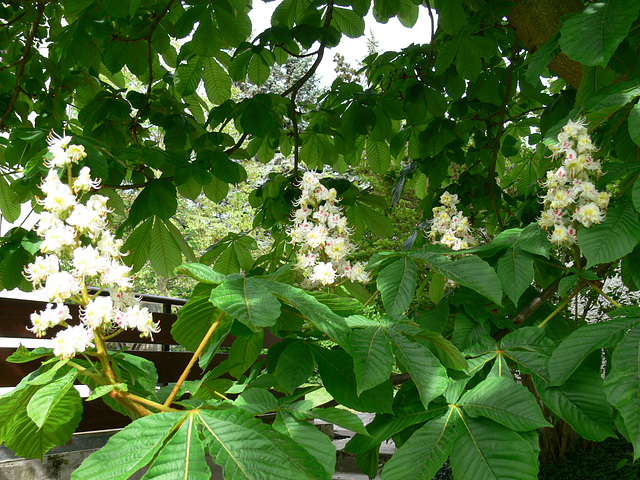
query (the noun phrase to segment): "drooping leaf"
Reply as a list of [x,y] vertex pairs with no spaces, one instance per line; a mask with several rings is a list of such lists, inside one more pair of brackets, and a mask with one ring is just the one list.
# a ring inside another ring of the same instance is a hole
[[526,387],[507,378],[502,376],[487,378],[460,398],[457,404],[463,407],[465,412],[472,417],[484,416],[514,431],[526,431],[551,426],[544,418],[535,398]]
[[372,326],[363,328],[354,329],[349,337],[354,363],[355,373],[358,386],[357,392],[359,396],[364,391],[374,387],[389,379],[392,369],[394,361],[392,349],[386,334],[385,328],[381,326],[375,327]]
[[621,415],[630,441],[634,448],[634,460],[640,458],[640,326],[636,326],[627,332],[622,340],[617,346],[612,357],[612,367],[610,373],[605,377],[604,386],[608,401]]
[[57,405],[72,387],[78,375],[78,371],[74,369],[70,369],[67,373],[58,379],[45,385],[36,392],[27,405],[27,414],[38,428],[42,428]]
[[578,243],[587,259],[586,268],[602,263],[612,262],[630,253],[640,240],[640,224],[632,206],[627,204],[610,205],[606,218],[602,223],[578,230]]
[[408,307],[413,299],[413,294],[416,287],[417,272],[415,262],[407,256],[399,258],[384,268],[379,274],[377,278],[377,286],[381,293],[382,299],[386,310],[389,315],[398,315],[403,313]]
[[195,414],[190,412],[181,426],[163,447],[153,461],[149,469],[141,479],[146,480],[159,478],[166,479],[200,480],[211,476],[211,470],[206,462],[204,445],[199,436]]
[[210,301],[226,313],[243,323],[253,330],[263,327],[273,326],[280,315],[280,303],[266,287],[262,286],[260,279],[247,277],[225,282],[211,291]]
[[328,407],[326,408],[320,407],[312,409],[304,409],[298,408],[293,404],[281,406],[281,409],[292,413],[293,415],[302,420],[311,418],[318,419],[331,423],[360,434],[364,436],[368,436],[368,432],[358,415],[348,410],[342,408]]
[[561,385],[556,387],[549,386],[543,382],[534,380],[538,394],[546,407],[552,411],[556,416],[561,418],[574,428],[581,437],[588,440],[600,442],[613,435],[611,408],[607,400],[603,387],[603,380],[599,370],[581,366]]
[[275,374],[278,379],[278,382],[290,392],[292,392],[303,383],[307,381],[313,372],[315,365],[314,359],[309,346],[305,341],[295,341],[285,348],[279,358]]
[[493,269],[485,262],[476,256],[466,256],[459,260],[453,261],[440,254],[423,249],[409,254],[413,259],[425,262],[432,269],[448,278],[481,294],[499,305],[501,304],[502,294],[502,289],[499,277]]
[[390,412],[393,393],[391,382],[388,380],[369,390],[364,391],[361,395],[357,395],[357,384],[352,359],[344,350],[337,348],[330,350],[314,346],[313,351],[324,386],[329,393],[341,404],[349,408],[365,412]]
[[159,275],[168,278],[172,276],[175,268],[182,263],[182,253],[173,236],[163,222],[156,218],[151,235],[149,250],[149,259],[152,266]]
[[289,437],[304,448],[309,454],[313,456],[322,467],[323,471],[316,471],[315,474],[318,479],[331,479],[335,470],[336,458],[336,448],[329,437],[318,429],[313,424],[297,420],[294,416],[286,411],[280,410],[273,426],[275,430]]
[[449,413],[428,422],[414,433],[408,441],[401,446],[384,466],[381,477],[384,480],[401,480],[408,479],[431,480],[436,474],[448,457],[453,447],[457,434],[455,427],[455,418]]
[[462,430],[451,451],[450,464],[455,478],[472,478],[476,480],[492,480],[506,478],[517,480],[534,480],[538,478],[538,471],[539,467],[538,454],[529,442],[516,432],[485,418],[470,418],[465,416],[458,424]]
[[240,378],[244,372],[248,370],[257,360],[263,347],[264,329],[257,332],[253,332],[249,337],[243,336],[236,338],[229,353],[228,361],[229,374],[236,378]]
[[513,247],[508,249],[503,256],[499,259],[497,272],[503,288],[505,292],[516,306],[520,297],[531,284],[534,278],[534,268],[532,255],[517,247]]
[[72,474],[72,480],[125,480],[151,461],[159,450],[178,422],[185,417],[185,413],[173,412],[155,414],[141,418],[128,425],[122,430],[109,438],[106,445],[89,456],[83,462]]
[[640,6],[637,2],[630,2],[623,0],[605,0],[591,3],[567,20],[560,29],[561,33],[560,44],[562,51],[572,59],[589,66],[599,65],[606,66],[615,50],[626,36],[634,20],[637,19]]
[[445,369],[428,348],[418,343],[411,340],[394,329],[388,329],[388,335],[393,345],[398,359],[411,375],[412,379],[417,387],[420,397],[425,409],[429,408],[429,403],[435,398],[442,394],[446,388],[449,380]]
[[583,326],[574,331],[561,342],[552,354],[549,363],[549,369],[551,385],[562,385],[590,353],[596,349],[605,348],[618,343],[623,337],[626,331],[639,322],[640,318],[630,317],[621,317],[598,323]]

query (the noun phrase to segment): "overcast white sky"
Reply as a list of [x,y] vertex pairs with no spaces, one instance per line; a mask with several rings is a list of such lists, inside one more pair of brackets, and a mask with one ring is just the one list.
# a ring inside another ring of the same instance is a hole
[[[386,24],[381,24],[376,22],[371,12],[365,19],[366,23],[365,36],[355,39],[343,36],[340,45],[327,51],[318,71],[323,85],[330,85],[335,76],[333,58],[336,52],[341,53],[353,67],[357,67],[359,63],[367,54],[367,39],[372,31],[381,51],[397,51],[413,43],[418,44],[429,43],[431,31],[430,20],[426,8],[420,6],[420,13],[416,24],[413,28],[409,29],[401,25],[397,18],[393,18]],[[257,0],[253,4],[253,9],[250,15],[253,25],[253,34],[258,34],[270,27],[271,14],[279,2],[267,3]]]

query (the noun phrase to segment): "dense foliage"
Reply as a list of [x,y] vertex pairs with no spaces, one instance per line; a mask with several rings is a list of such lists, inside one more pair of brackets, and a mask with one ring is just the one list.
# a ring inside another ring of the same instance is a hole
[[[10,360],[51,359],[0,400],[0,439],[21,455],[38,456],[71,437],[83,406],[72,387],[77,378],[90,384],[93,394],[137,418],[75,472],[73,479],[125,479],[144,465],[152,465],[144,478],[206,478],[206,452],[224,469],[225,478],[332,478],[336,447],[305,420],[319,417],[356,431],[347,447],[365,473],[377,475],[379,443],[391,437],[399,448],[381,472],[382,479],[432,478],[448,458],[455,479],[537,479],[541,446],[546,457],[568,430],[596,443],[619,434],[633,445],[635,458],[640,457],[640,310],[609,296],[602,284],[617,271],[630,291],[640,288],[640,179],[640,4],[635,0],[339,0],[278,0],[269,29],[251,38],[250,2],[239,0],[63,0],[57,3],[40,0],[0,3],[0,211],[6,221],[17,221],[23,202],[42,210],[42,189],[49,133],[66,134],[87,153],[68,173],[72,179],[87,165],[111,208],[127,216],[117,234],[126,237],[123,260],[138,271],[148,260],[155,273],[167,278],[177,271],[198,281],[171,334],[206,367],[224,337],[233,331],[237,339],[228,361],[196,381],[157,391],[153,366],[124,359],[102,348],[108,330],[95,329],[97,347],[55,357],[51,350],[19,351]],[[339,198],[354,244],[371,235],[392,239],[400,247],[365,259],[373,280],[367,288],[343,278],[318,290],[303,290],[292,266],[297,253],[289,238],[301,180],[308,169],[325,172],[322,184]],[[245,160],[271,161],[276,154],[292,157],[249,194],[255,226],[269,230],[273,242],[269,253],[254,259],[256,240],[243,232],[229,232],[198,259],[175,220],[179,199],[224,201],[231,186],[246,182]],[[365,58],[365,84],[340,78],[314,103],[303,97],[308,79],[342,37],[362,37],[370,8],[379,23],[396,17],[409,29],[421,14],[431,18],[431,42]],[[0,269],[2,287],[31,289],[22,272],[44,249],[36,233],[17,227],[1,238]],[[314,407],[300,388],[315,371],[337,405],[377,415],[366,427],[347,409]],[[409,192],[417,199],[412,233],[398,236],[387,213]],[[390,198],[374,195],[356,175],[363,168],[378,175],[396,172]],[[300,54],[312,59],[307,68],[264,90],[273,68]],[[265,328],[284,340],[269,351],[267,369],[247,371],[259,355]],[[589,325],[585,320],[594,294],[608,300],[610,308]],[[138,192],[126,213],[121,193]],[[265,412],[276,415],[272,426],[255,418]],[[232,95],[234,81],[251,85]],[[91,301],[84,290],[78,300],[86,309]]]

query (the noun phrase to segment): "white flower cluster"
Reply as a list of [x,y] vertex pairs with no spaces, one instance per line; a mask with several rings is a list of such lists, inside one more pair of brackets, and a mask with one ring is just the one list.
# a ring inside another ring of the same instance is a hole
[[554,157],[562,157],[562,164],[556,171],[547,171],[547,178],[542,185],[548,189],[543,198],[544,209],[538,221],[541,227],[552,230],[549,236],[550,241],[559,246],[569,246],[577,243],[577,231],[580,226],[588,227],[603,221],[610,197],[609,193],[598,191],[591,179],[592,175],[598,177],[601,173],[601,164],[591,156],[596,149],[586,129],[584,119],[579,119],[575,122],[570,119],[558,136],[558,145],[550,147]]
[[[120,249],[123,243],[106,230],[108,210],[106,206],[107,197],[92,194],[84,204],[79,202],[78,195],[89,192],[99,187],[100,181],[91,179],[89,167],[83,167],[76,178],[71,176],[70,166],[87,156],[82,146],[69,145],[70,137],[49,137],[49,151],[52,157],[44,162],[50,170],[40,188],[46,197],[38,201],[44,208],[35,231],[43,238],[40,249],[44,256],[39,256],[25,268],[25,276],[36,288],[41,290],[50,302],[43,311],[31,315],[32,326],[30,330],[40,337],[46,334],[47,329],[61,324],[67,326],[66,330],[59,331],[54,340],[54,354],[66,359],[91,347],[96,331],[104,333],[119,329],[138,329],[143,337],[160,331],[147,308],[140,308],[139,301],[132,292],[133,283],[129,275],[131,268],[122,263]],[[74,300],[81,304],[80,325],[70,326],[65,322],[72,318],[67,306],[62,303],[68,300]],[[111,297],[89,297],[87,290],[89,283],[110,289]],[[69,174],[69,185],[63,182],[58,171],[60,167]]]
[[320,174],[308,170],[303,176],[299,185],[302,191],[302,195],[295,204],[299,207],[295,212],[293,220],[294,225],[288,230],[292,243],[300,247],[294,268],[303,272],[306,278],[303,287],[314,288],[333,284],[337,278],[342,277],[355,282],[366,283],[371,279],[362,262],[352,264],[345,258],[354,251],[355,247],[349,240],[350,230],[347,225],[347,219],[342,214],[342,210],[338,203],[336,189],[328,189],[320,183]]
[[472,247],[477,244],[477,240],[473,237],[471,227],[468,218],[458,211],[457,206],[459,199],[457,195],[445,191],[440,198],[441,206],[434,207],[432,210],[433,214],[429,235],[433,243],[439,243],[447,246],[454,250],[459,250]]

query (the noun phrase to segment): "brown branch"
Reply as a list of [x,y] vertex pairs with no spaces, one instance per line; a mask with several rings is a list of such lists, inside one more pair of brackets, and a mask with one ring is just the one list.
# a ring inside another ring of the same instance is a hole
[[504,131],[504,124],[506,120],[508,106],[510,97],[513,78],[513,71],[517,61],[518,49],[518,44],[517,37],[514,37],[514,41],[512,49],[511,59],[507,74],[506,89],[500,111],[500,121],[497,126],[496,137],[493,149],[493,155],[492,162],[490,166],[488,174],[489,194],[499,228],[502,229],[504,225],[500,213],[495,193],[496,181],[496,169],[498,153],[500,149],[500,143],[501,137]]
[[[306,73],[291,86],[280,95],[284,97],[290,94],[291,109],[290,107],[293,126],[294,146],[294,176],[298,179],[299,151],[299,136],[296,107],[296,98],[299,91],[303,86],[314,74],[322,61],[326,47],[326,39],[323,38],[316,53],[317,57],[313,64]],[[333,8],[334,2],[331,0],[327,3],[327,8],[323,25],[325,27],[330,26],[333,14]]]
[[280,48],[288,54],[296,58],[304,58],[316,55],[320,52],[317,51],[313,52],[304,54],[297,54],[288,49],[282,44],[277,44],[276,46]]
[[431,35],[429,47],[429,59],[427,65],[427,74],[430,72],[431,64],[433,57],[433,45],[435,34],[435,22],[430,4],[429,0],[426,0],[427,11],[430,18],[431,31]]
[[224,151],[225,154],[229,155],[238,149],[242,144],[248,136],[248,133],[244,132],[236,144],[229,148],[225,150]]
[[5,130],[5,122],[16,103],[20,92],[20,88],[19,83],[24,71],[32,47],[41,21],[44,13],[44,9],[48,1],[49,0],[42,0],[37,3],[36,17],[32,24],[27,38],[25,42],[25,46],[18,64],[13,92],[5,110],[0,119],[0,130]]

